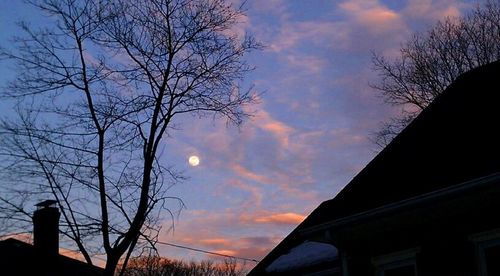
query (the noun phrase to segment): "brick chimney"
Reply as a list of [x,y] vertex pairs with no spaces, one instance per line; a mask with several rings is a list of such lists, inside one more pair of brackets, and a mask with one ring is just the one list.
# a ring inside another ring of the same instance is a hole
[[59,251],[59,223],[60,213],[56,205],[57,201],[53,200],[45,200],[35,205],[38,209],[34,212],[33,219],[33,227],[34,247],[36,252],[44,259],[48,260],[57,258]]

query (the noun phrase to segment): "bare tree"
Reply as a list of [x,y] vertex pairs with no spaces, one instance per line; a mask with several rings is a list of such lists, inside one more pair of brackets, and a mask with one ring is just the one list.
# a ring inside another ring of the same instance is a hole
[[375,69],[380,74],[380,82],[372,86],[379,90],[386,102],[393,105],[404,106],[402,115],[384,124],[382,128],[376,135],[376,143],[382,146],[386,145],[422,110],[439,94],[460,75],[474,68],[500,59],[500,4],[496,1],[487,1],[484,5],[476,7],[473,11],[460,18],[449,18],[439,22],[431,29],[424,33],[417,33],[408,41],[404,44],[400,51],[400,57],[394,60],[389,60],[380,55],[374,55],[373,61]]
[[18,76],[1,90],[1,97],[15,104],[14,112],[3,117],[0,123],[1,188],[0,207],[3,220],[13,222],[5,226],[26,227],[31,222],[29,208],[39,199],[56,198],[62,214],[61,233],[73,242],[90,264],[93,254],[106,254],[105,275],[113,275],[121,258],[125,256],[124,267],[139,241],[146,240],[153,245],[165,212],[172,214],[168,200],[176,200],[182,208],[182,200],[167,195],[168,188],[184,178],[172,168],[164,166],[169,156],[162,155],[165,139],[175,127],[174,118],[184,115],[223,117],[238,126],[248,114],[241,108],[255,100],[251,90],[241,90],[242,77],[252,68],[243,60],[246,53],[259,47],[250,35],[242,37],[232,29],[244,15],[244,10],[221,0],[31,0],[31,4],[45,14],[52,24],[36,28],[24,22],[19,24],[24,34],[14,38],[13,43],[0,49],[0,60],[16,66]]
[[236,261],[232,259],[226,259],[222,262],[218,263],[208,260],[197,262],[194,261],[188,262],[163,258],[156,256],[142,256],[131,260],[130,265],[125,269],[124,276],[158,276],[162,275],[181,276],[196,276],[200,275],[207,276],[236,276],[245,275],[242,269],[238,267]]

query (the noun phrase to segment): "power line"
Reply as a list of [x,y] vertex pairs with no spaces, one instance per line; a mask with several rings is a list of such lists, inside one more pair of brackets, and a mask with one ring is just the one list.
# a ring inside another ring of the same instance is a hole
[[[250,261],[258,263],[259,261],[255,259],[233,256],[231,255],[214,252],[201,249],[194,248],[186,246],[170,243],[158,241],[155,243],[158,243],[164,245],[170,246],[183,249],[194,251],[208,254],[215,255],[228,258],[232,258],[241,260]],[[103,257],[93,256],[91,257],[105,261],[107,261]],[[76,251],[74,252],[78,252],[80,251]]]
[[[214,255],[223,257],[236,259],[258,263],[259,261],[255,259],[252,259],[243,257],[239,257],[215,252],[196,248],[166,242],[158,241],[156,243],[160,244],[174,247],[193,251]],[[13,233],[2,235],[1,234],[0,239],[5,238],[3,237],[13,236],[21,234],[27,234],[32,232],[16,232],[18,233]],[[105,259],[101,257],[93,256],[94,258],[102,260],[106,260]],[[71,249],[64,248],[63,249],[69,250]],[[78,251],[73,251],[76,252],[80,252]]]
[[164,245],[175,247],[188,250],[204,253],[214,255],[220,256],[228,258],[240,259],[241,260],[250,261],[258,263],[259,261],[255,259],[246,258],[242,257],[233,256],[225,254],[209,251],[181,245],[170,243],[159,241],[155,242]]
[[[258,263],[259,261],[255,259],[233,256],[225,254],[199,249],[186,246],[179,245],[165,242],[158,241],[155,243],[158,243],[164,245],[175,247],[183,249],[190,250],[203,253],[215,255],[228,258],[240,259],[241,260],[250,261]],[[104,261],[106,261],[106,259],[105,258],[95,255],[91,257],[97,259]],[[66,248],[62,248],[71,251],[77,253],[75,252],[82,253],[79,251],[77,251]]]

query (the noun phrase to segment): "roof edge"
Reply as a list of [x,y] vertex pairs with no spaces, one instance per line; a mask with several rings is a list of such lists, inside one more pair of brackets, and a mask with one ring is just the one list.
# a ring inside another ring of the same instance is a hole
[[449,195],[462,193],[477,188],[489,185],[496,181],[500,181],[500,172],[498,172],[493,174],[471,180],[452,186],[403,200],[378,207],[370,210],[358,213],[320,224],[303,229],[298,230],[299,234],[303,236],[308,236],[332,227],[344,225],[377,215],[386,213],[397,209],[415,205],[420,203],[438,200]]

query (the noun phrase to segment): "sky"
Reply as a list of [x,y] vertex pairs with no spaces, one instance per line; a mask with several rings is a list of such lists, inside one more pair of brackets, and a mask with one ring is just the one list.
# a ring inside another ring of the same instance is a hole
[[[250,33],[266,47],[245,57],[255,68],[244,81],[260,94],[258,104],[248,107],[255,114],[239,128],[227,125],[225,121],[192,117],[182,118],[178,123],[180,129],[165,140],[165,154],[161,159],[184,172],[188,180],[171,188],[170,194],[181,198],[186,206],[174,220],[174,230],[169,230],[172,222],[166,219],[160,241],[247,258],[260,260],[323,201],[334,197],[380,150],[371,139],[383,121],[397,114],[401,108],[388,106],[368,84],[378,81],[370,60],[373,52],[389,57],[396,57],[401,44],[415,32],[424,30],[447,16],[458,16],[475,6],[477,1],[437,0],[248,0],[246,4],[247,14],[234,31]],[[0,1],[0,45],[16,32],[12,22],[21,18],[37,18],[18,1]],[[187,260],[208,258],[209,256],[192,251],[160,245],[159,251],[162,256]],[[4,82],[12,72],[4,67],[0,71],[0,82]],[[199,156],[199,166],[190,166],[187,159],[193,155]],[[172,210],[177,212],[177,206],[172,204]]]

